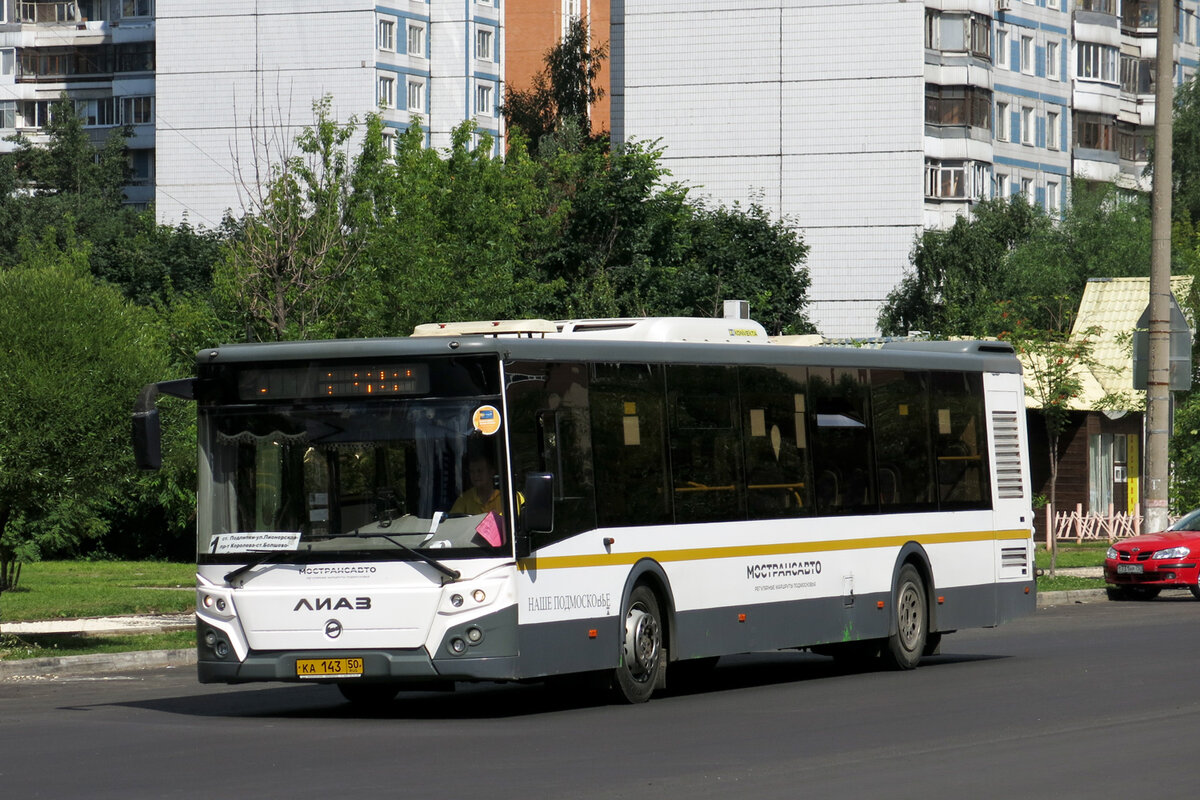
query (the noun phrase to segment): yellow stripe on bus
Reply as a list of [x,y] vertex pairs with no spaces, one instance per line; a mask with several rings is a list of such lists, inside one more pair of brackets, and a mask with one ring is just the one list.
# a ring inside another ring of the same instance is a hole
[[521,570],[563,569],[572,568],[631,565],[645,558],[666,562],[780,555],[877,548],[900,547],[910,542],[927,545],[1010,540],[1025,542],[1030,538],[1029,530],[976,531],[894,536],[757,545],[732,546],[623,553],[525,558],[517,563]]

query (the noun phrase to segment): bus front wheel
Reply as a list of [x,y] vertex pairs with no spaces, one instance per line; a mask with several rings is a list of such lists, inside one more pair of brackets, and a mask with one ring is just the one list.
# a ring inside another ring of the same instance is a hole
[[621,663],[615,672],[613,686],[617,699],[629,703],[642,703],[648,701],[659,683],[666,655],[663,645],[663,631],[658,601],[653,591],[644,584],[633,588],[625,614],[624,638]]
[[917,569],[911,564],[906,564],[900,569],[894,594],[896,621],[896,631],[889,636],[882,653],[886,663],[896,669],[911,669],[916,667],[924,652],[928,635],[928,602],[923,579]]

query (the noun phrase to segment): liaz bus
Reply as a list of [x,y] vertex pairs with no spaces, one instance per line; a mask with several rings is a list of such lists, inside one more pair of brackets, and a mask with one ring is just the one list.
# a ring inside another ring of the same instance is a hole
[[160,392],[196,399],[199,437],[197,639],[200,682],[333,682],[351,701],[384,702],[404,688],[443,688],[464,681],[522,681],[568,674],[605,675],[618,699],[645,702],[679,666],[709,665],[725,654],[794,648],[912,668],[955,629],[994,626],[1034,610],[1032,518],[1021,368],[1010,346],[999,342],[896,342],[873,348],[771,344],[761,326],[747,320],[648,319],[562,322],[534,321],[422,326],[409,338],[229,345],[199,352],[195,378],[146,386],[134,415],[134,442],[143,467],[157,465],[160,434],[155,399]]

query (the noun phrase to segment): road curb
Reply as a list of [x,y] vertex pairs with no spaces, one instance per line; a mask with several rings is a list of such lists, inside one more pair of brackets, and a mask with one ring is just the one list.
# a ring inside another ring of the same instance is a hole
[[1057,591],[1051,592],[1039,592],[1037,599],[1037,608],[1044,608],[1070,604],[1087,603],[1099,601],[1108,602],[1106,589],[1084,589],[1080,590]]
[[170,667],[184,667],[194,665],[198,659],[194,648],[187,649],[165,650],[55,657],[0,661],[0,680],[9,679],[92,676],[135,670]]

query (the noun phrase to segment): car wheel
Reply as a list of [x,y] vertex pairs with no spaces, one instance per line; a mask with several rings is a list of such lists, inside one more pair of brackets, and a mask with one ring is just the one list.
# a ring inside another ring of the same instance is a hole
[[896,669],[911,669],[917,666],[925,649],[928,635],[928,608],[924,583],[917,569],[910,564],[905,564],[900,571],[893,595],[896,615],[896,632],[888,637],[882,653],[885,664]]
[[660,682],[660,674],[665,668],[665,651],[663,645],[663,632],[658,602],[654,592],[646,585],[639,585],[632,591],[625,614],[625,631],[621,664],[615,671],[613,685],[617,699],[627,703],[642,703],[648,701]]
[[1194,584],[1189,586],[1189,590],[1194,598],[1200,599],[1200,585]]

